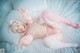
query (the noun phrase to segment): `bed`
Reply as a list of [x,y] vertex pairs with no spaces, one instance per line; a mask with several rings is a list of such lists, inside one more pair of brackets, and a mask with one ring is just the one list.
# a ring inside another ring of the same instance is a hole
[[[75,22],[76,23],[80,23],[80,22],[79,18],[80,20],[79,13],[79,6],[80,4],[76,2],[72,3],[67,2],[62,0],[55,0],[57,1],[53,0],[46,0],[48,1],[42,0],[38,1],[38,0],[33,1],[31,0],[26,0],[20,1],[22,0],[16,0],[18,1],[14,1],[12,4],[14,8],[12,8],[14,9],[10,11],[6,17],[7,18],[3,20],[5,20],[1,27],[1,31],[0,29],[1,33],[0,48],[4,48],[5,49],[5,53],[21,53],[19,52],[26,53],[80,53],[79,49],[80,51],[80,49],[72,48],[71,47],[59,49],[53,49],[47,48],[42,44],[42,40],[38,39],[40,40],[37,40],[33,41],[32,45],[28,47],[24,48],[26,49],[19,48],[15,45],[19,42],[21,36],[19,36],[23,34],[18,34],[11,32],[10,27],[9,29],[10,20],[20,20],[24,21],[19,13],[16,9],[24,7],[26,9],[28,9],[32,17],[34,17],[38,15],[41,10],[45,10],[45,9],[50,11],[58,13],[60,15],[65,17],[71,21]],[[80,29],[75,29],[73,28],[62,24],[63,28],[66,28],[62,30],[64,35],[63,41],[67,42],[76,43],[80,44],[80,40],[79,42],[80,38],[80,32],[79,34],[80,30]],[[78,10],[78,11],[76,10],[77,8]],[[66,11],[69,10],[68,12]],[[56,6],[58,7],[55,7]]]

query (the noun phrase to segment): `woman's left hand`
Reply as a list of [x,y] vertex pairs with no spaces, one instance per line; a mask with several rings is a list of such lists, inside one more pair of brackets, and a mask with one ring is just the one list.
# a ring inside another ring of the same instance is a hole
[[25,36],[23,36],[20,40],[20,42],[16,45],[21,47],[25,46],[25,47],[30,45],[33,39],[33,36],[29,35]]

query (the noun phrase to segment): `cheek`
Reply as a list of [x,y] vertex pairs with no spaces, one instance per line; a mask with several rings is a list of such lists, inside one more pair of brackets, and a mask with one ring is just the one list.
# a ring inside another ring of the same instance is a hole
[[19,26],[20,31],[21,29],[25,29],[24,28],[23,26]]
[[18,28],[17,32],[23,32],[23,30],[19,29]]
[[18,29],[21,31],[25,31],[26,30],[23,26]]
[[26,25],[25,29],[27,30],[28,28]]
[[22,31],[22,27],[18,27],[16,30],[17,32],[21,32]]

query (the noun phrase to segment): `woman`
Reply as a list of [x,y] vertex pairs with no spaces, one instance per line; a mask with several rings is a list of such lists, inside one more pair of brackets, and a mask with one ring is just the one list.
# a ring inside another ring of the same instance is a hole
[[[18,42],[18,46],[29,46],[31,44],[32,40],[37,39],[43,39],[44,37],[44,41],[43,41],[45,46],[49,47],[50,48],[55,48],[53,47],[57,44],[58,47],[57,48],[72,47],[79,47],[79,45],[77,44],[70,43],[66,43],[61,41],[62,39],[61,26],[60,28],[58,24],[54,24],[52,25],[46,20],[48,19],[52,21],[63,23],[67,25],[71,26],[75,28],[80,28],[80,25],[74,23],[66,20],[63,18],[55,14],[45,11],[41,13],[40,18],[44,20],[46,23],[40,23],[42,24],[37,23],[38,17],[36,21],[36,19],[31,19],[29,15],[28,16],[28,12],[27,12],[23,9],[18,9],[18,10],[23,17],[24,18],[28,21],[26,22],[28,23],[24,24],[19,21],[13,21],[11,25],[11,29],[13,32],[22,33],[24,32],[25,33],[23,37],[21,38],[19,44]],[[65,43],[65,47],[64,45]]]

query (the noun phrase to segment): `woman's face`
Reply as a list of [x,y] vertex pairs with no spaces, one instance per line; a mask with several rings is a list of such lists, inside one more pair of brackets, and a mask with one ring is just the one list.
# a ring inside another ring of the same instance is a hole
[[16,32],[21,33],[26,31],[27,29],[27,25],[23,25],[21,22],[17,21],[16,21],[12,24],[12,28],[11,26],[13,32]]

